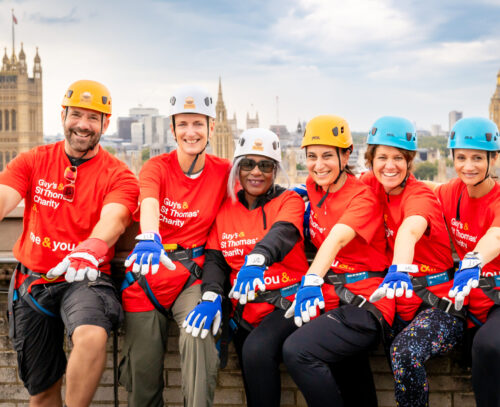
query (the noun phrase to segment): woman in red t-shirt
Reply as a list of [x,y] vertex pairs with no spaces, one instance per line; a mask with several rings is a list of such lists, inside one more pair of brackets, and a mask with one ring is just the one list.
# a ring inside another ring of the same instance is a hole
[[388,349],[395,381],[395,393],[398,407],[423,407],[429,404],[429,387],[424,363],[431,357],[445,353],[457,344],[463,336],[465,316],[454,309],[452,302],[447,296],[452,284],[454,270],[448,235],[440,204],[430,188],[413,176],[410,171],[417,147],[416,130],[409,120],[398,117],[385,116],[377,120],[372,127],[367,140],[368,146],[365,157],[372,170],[362,176],[361,180],[372,187],[383,207],[386,235],[388,242],[388,257],[393,261],[384,280],[369,300],[376,301],[387,296],[396,300],[396,317],[392,332],[396,337]]
[[[233,285],[228,297],[232,299],[232,319],[236,326],[233,338],[242,369],[248,405],[258,407],[279,407],[281,392],[279,364],[284,340],[297,329],[292,320],[283,318],[286,309],[290,306],[301,279],[308,267],[304,249],[302,229],[304,202],[297,193],[285,189],[274,183],[281,161],[280,143],[277,135],[267,129],[255,128],[243,132],[237,144],[233,166],[228,183],[228,197],[219,211],[207,241],[202,288],[202,301],[187,317],[183,325],[187,332],[204,337],[211,327],[215,335],[219,327],[222,313],[221,301],[225,285]],[[241,188],[235,189],[238,180]],[[223,326],[223,341],[226,334]]]
[[490,120],[483,118],[464,118],[457,122],[450,133],[448,148],[452,149],[454,165],[458,178],[438,187],[435,192],[442,205],[445,219],[457,253],[461,260],[459,270],[455,273],[454,283],[449,295],[455,298],[455,306],[459,309],[465,304],[468,310],[469,326],[475,325],[479,326],[472,345],[472,383],[478,407],[500,406],[500,305],[500,185],[491,178],[500,147],[500,138],[497,126]]
[[[372,190],[349,172],[347,164],[352,148],[352,139],[347,122],[338,116],[318,116],[307,123],[302,145],[306,150],[307,166],[310,174],[306,184],[311,207],[310,232],[312,242],[319,249],[311,266],[303,278],[293,305],[287,313],[300,328],[287,339],[283,348],[283,357],[288,370],[300,389],[310,407],[320,406],[343,405],[346,401],[345,393],[341,394],[332,367],[350,358],[365,354],[379,343],[384,329],[392,324],[394,312],[394,300],[383,299],[374,305],[367,300],[382,281],[387,264],[385,252],[386,244],[382,220],[382,209]],[[354,377],[349,370],[345,376],[362,391],[357,390],[358,395],[366,397],[356,405],[377,406],[376,395],[367,359],[364,363],[351,368],[358,374]],[[335,289],[335,297],[339,305],[316,318],[319,309],[325,308],[324,289],[333,285]]]

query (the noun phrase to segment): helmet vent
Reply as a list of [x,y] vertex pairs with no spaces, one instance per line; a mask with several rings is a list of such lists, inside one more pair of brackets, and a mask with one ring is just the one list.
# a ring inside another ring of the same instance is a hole
[[485,136],[487,141],[490,142],[492,139],[492,133],[486,133]]
[[243,138],[240,138],[239,142],[240,146],[243,146],[245,142],[245,138],[241,137]]
[[411,141],[413,138],[413,134],[409,132],[408,133],[407,131],[406,136],[407,141]]
[[71,98],[72,94],[73,94],[73,90],[69,89],[67,92],[67,97],[70,98]]
[[450,134],[450,139],[452,139],[452,141],[455,137],[455,133],[453,130]]
[[334,136],[338,136],[338,127],[334,127],[332,130],[332,132]]
[[207,107],[209,106],[211,101],[209,97],[205,97],[204,102]]
[[344,128],[342,125],[341,130],[341,134],[345,133],[344,132]]
[[279,142],[275,141],[273,141],[272,146],[274,150],[277,150],[279,146]]
[[176,99],[173,95],[170,99],[170,103],[173,107],[174,106],[176,102]]
[[102,96],[102,102],[105,106],[107,104],[108,100],[109,99],[105,96]]
[[375,128],[374,126],[371,131],[371,134],[374,135],[376,134],[377,130],[376,126]]

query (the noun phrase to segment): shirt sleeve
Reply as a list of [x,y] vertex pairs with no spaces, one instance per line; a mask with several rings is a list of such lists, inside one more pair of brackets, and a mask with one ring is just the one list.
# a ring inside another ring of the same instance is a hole
[[139,187],[137,178],[126,166],[125,164],[120,162],[112,176],[111,190],[107,193],[103,203],[104,205],[110,203],[120,203],[127,207],[132,214],[137,210],[138,204]]
[[157,159],[149,159],[143,166],[141,170],[139,175],[140,197],[140,201],[148,197],[153,198],[160,200],[160,187],[162,183],[162,176],[166,169],[167,168],[162,168],[161,162]]
[[8,163],[6,169],[0,173],[0,184],[6,185],[11,187],[18,191],[22,197],[25,197],[30,187],[35,159],[33,150],[25,153],[22,153]]

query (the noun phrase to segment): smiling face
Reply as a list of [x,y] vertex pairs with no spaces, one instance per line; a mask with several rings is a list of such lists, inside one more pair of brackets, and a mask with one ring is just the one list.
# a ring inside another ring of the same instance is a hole
[[[251,170],[244,170],[240,168],[239,175],[240,183],[245,193],[245,197],[250,207],[258,196],[265,194],[270,189],[273,184],[275,175],[275,171],[274,169],[270,172],[262,172],[256,164]],[[258,163],[262,161],[270,161],[270,159],[266,157],[257,155],[246,155],[245,158],[250,159]]]
[[[340,170],[339,165],[339,158],[337,148],[332,146],[320,145],[309,145],[306,150],[306,164],[308,171],[315,183],[321,187],[325,192],[335,180],[339,174]],[[340,162],[343,169],[348,161],[350,152],[348,150],[343,153],[340,153]]]
[[[105,115],[103,119],[103,113],[88,109],[76,107],[69,107],[61,112],[61,116],[65,139],[65,150],[67,154],[73,157],[78,157],[87,152],[85,158],[90,158],[97,154],[99,141],[101,136],[101,130],[104,134],[109,124],[109,117]],[[101,127],[101,120],[102,122],[102,130]]]
[[485,177],[488,167],[487,151],[468,149],[454,149],[454,168],[459,178],[468,186],[473,186],[482,181]]
[[373,172],[378,181],[382,184],[386,193],[399,193],[398,188],[407,176],[409,164],[405,156],[400,149],[393,147],[381,145],[377,146],[373,157],[372,164]]
[[[209,138],[209,134],[207,124],[207,116],[200,114],[195,114],[183,113],[175,115],[175,129],[171,125],[172,132],[175,136],[178,145],[178,149],[183,153],[189,155],[194,155],[198,154],[204,150],[207,144]],[[211,123],[211,131],[213,127],[213,123]]]

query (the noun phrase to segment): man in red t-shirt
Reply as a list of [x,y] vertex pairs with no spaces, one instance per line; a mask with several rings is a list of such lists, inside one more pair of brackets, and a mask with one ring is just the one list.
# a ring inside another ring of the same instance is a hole
[[[211,96],[201,87],[187,86],[177,90],[171,100],[171,129],[178,145],[175,151],[152,158],[144,166],[139,176],[141,209],[140,218],[141,234],[137,236],[138,243],[125,264],[129,269],[123,286],[122,299],[125,312],[125,325],[126,331],[120,373],[120,382],[127,389],[129,406],[163,406],[163,363],[166,350],[168,320],[172,317],[180,328],[189,312],[197,305],[201,298],[200,279],[205,257],[204,248],[210,228],[225,195],[230,165],[227,160],[206,154],[206,148],[214,127],[215,110]],[[216,384],[218,357],[212,334],[204,339],[194,337],[181,330],[179,340],[179,349],[181,356],[182,387],[185,406],[212,406]]]
[[[111,330],[118,326],[122,318],[122,311],[110,277],[110,261],[114,253],[114,245],[127,226],[137,206],[138,187],[136,178],[124,164],[100,147],[99,141],[108,126],[111,113],[111,97],[106,87],[94,81],[82,80],[71,84],[63,98],[61,118],[66,140],[57,143],[37,147],[16,157],[0,175],[0,220],[25,199],[23,232],[12,250],[19,262],[9,290],[9,332],[18,355],[19,374],[30,395],[30,406],[62,406],[61,393],[62,377],[66,369],[66,386],[65,403],[70,406],[89,406],[98,384],[106,361],[106,342]],[[74,345],[67,363],[63,347],[64,329]]]

